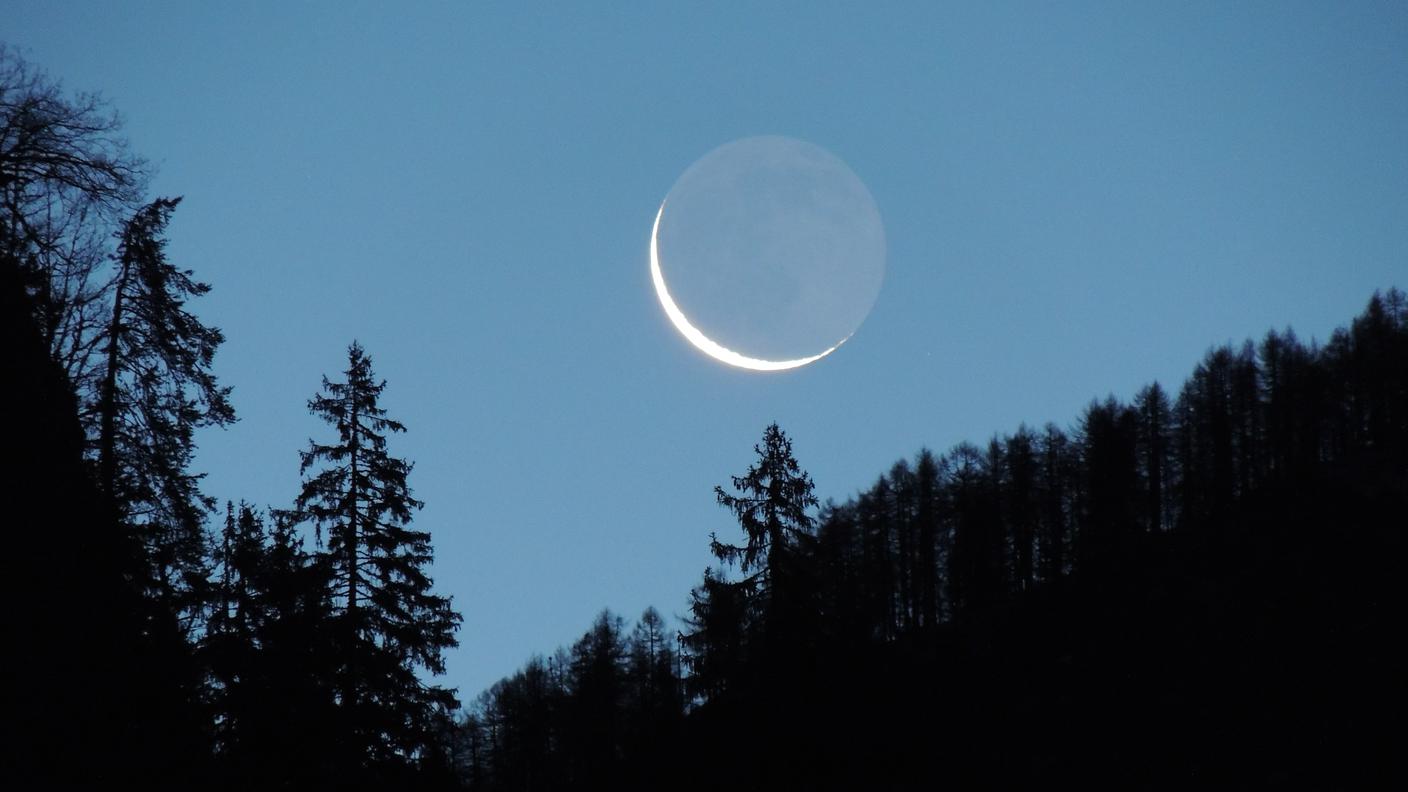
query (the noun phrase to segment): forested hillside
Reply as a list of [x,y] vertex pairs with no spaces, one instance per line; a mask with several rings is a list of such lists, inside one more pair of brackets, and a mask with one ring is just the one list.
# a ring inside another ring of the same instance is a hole
[[523,789],[739,785],[745,788],[903,788],[944,784],[1014,787],[1070,782],[1183,788],[1208,784],[1370,786],[1393,774],[1391,736],[1380,727],[1401,705],[1402,654],[1393,648],[1408,487],[1408,299],[1392,290],[1372,296],[1364,312],[1322,345],[1302,343],[1290,330],[1211,350],[1173,396],[1155,382],[1126,404],[1112,398],[1094,401],[1067,429],[1050,423],[898,462],[854,498],[821,506],[783,431],[768,426],[749,469],[714,494],[740,525],[735,535],[710,537],[718,563],[695,588],[675,644],[664,641],[653,609],[628,634],[620,618],[605,612],[571,649],[534,661],[481,696],[455,735],[456,766],[476,789]]

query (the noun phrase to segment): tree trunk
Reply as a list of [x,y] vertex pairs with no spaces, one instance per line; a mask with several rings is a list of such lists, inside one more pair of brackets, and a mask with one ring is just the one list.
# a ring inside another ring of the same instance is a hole
[[357,393],[352,388],[349,376],[349,399],[351,403],[350,418],[350,462],[348,532],[348,602],[347,615],[350,638],[348,648],[349,669],[344,697],[348,704],[355,706],[357,697],[357,648],[359,639],[357,610],[358,606],[358,488],[357,477],[358,473],[357,458],[359,435],[357,404]]
[[107,351],[107,366],[102,387],[100,407],[99,469],[100,485],[109,496],[116,497],[116,470],[115,447],[117,396],[117,370],[119,354],[119,335],[121,326],[125,286],[131,266],[124,260],[115,291],[112,319],[110,324]]

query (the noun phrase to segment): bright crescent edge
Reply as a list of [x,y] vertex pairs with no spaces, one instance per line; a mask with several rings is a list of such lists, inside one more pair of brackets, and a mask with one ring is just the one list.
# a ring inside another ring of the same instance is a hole
[[658,246],[658,232],[665,205],[663,201],[653,224],[650,246],[651,275],[658,298],[668,317],[677,330],[695,347],[716,360],[740,368],[757,371],[779,371],[797,368],[816,361],[832,353],[849,339],[849,335],[833,346],[813,356],[789,360],[773,361],[748,357],[725,347],[708,338],[702,331],[692,325],[671,297],[667,289],[659,263]]

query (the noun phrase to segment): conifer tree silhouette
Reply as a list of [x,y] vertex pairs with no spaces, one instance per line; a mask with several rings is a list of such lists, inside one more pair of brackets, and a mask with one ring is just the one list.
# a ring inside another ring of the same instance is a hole
[[785,613],[789,617],[805,606],[795,598],[805,590],[810,547],[815,538],[812,511],[818,504],[813,482],[794,457],[790,439],[774,422],[765,429],[762,443],[753,447],[757,458],[744,475],[731,477],[734,493],[727,492],[720,486],[715,488],[716,501],[733,513],[745,535],[746,543],[739,545],[723,542],[711,534],[711,550],[722,563],[738,565],[746,577],[739,584],[759,601],[760,615],[765,621]]
[[451,608],[451,599],[433,594],[427,570],[433,558],[430,533],[410,528],[413,513],[422,507],[406,482],[413,465],[388,453],[387,438],[406,429],[378,404],[386,382],[375,379],[370,358],[355,341],[349,348],[344,382],[324,380],[321,392],[308,402],[310,411],[336,428],[337,440],[326,444],[313,441],[301,455],[305,479],[294,509],[296,516],[313,524],[320,544],[327,537],[321,559],[329,571],[333,598],[332,633],[339,656],[332,678],[354,742],[350,749],[370,766],[414,760],[432,747],[436,712],[457,705],[453,691],[421,682],[417,668],[436,675],[444,672],[443,651],[458,644],[454,633],[463,618]]
[[128,219],[121,233],[109,320],[104,337],[104,370],[96,407],[98,430],[97,455],[99,482],[121,508],[125,519],[142,540],[152,562],[155,591],[188,615],[202,605],[207,580],[205,519],[215,501],[200,491],[200,474],[190,472],[195,452],[195,429],[230,424],[236,419],[227,387],[220,385],[212,370],[213,356],[224,339],[220,329],[205,325],[186,307],[187,300],[207,293],[210,287],[167,260],[164,233],[179,198],[157,198]]

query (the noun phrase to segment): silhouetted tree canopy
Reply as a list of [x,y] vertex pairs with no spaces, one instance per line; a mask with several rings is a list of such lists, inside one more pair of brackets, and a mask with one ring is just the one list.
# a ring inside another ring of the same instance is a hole
[[141,203],[148,175],[144,161],[129,152],[118,118],[96,94],[66,95],[59,84],[6,48],[0,47],[0,246],[27,291],[32,317],[50,356],[69,380],[85,432],[85,454],[97,464],[96,484],[110,495],[128,529],[143,543],[150,568],[143,573],[153,590],[181,611],[187,629],[195,629],[201,614],[207,573],[204,522],[215,502],[199,491],[199,474],[191,472],[195,429],[234,421],[228,388],[219,385],[212,371],[213,354],[224,339],[219,330],[202,324],[185,303],[211,288],[166,259],[164,233],[178,198]]
[[424,683],[415,672],[418,667],[432,674],[444,673],[443,650],[458,645],[454,634],[461,620],[447,597],[434,595],[427,569],[434,558],[429,533],[410,528],[413,513],[423,505],[412,496],[407,480],[413,465],[388,453],[387,437],[406,430],[378,403],[386,382],[376,379],[366,352],[355,341],[349,348],[344,382],[324,380],[322,390],[308,404],[310,411],[334,427],[337,437],[331,444],[312,441],[302,456],[303,487],[292,514],[315,527],[319,539],[328,536],[320,561],[329,571],[332,603],[329,631],[337,647],[338,664],[329,670],[343,720],[348,724],[354,744],[350,755],[371,766],[416,759],[435,747],[433,724],[436,711],[457,706],[453,691]]
[[144,543],[152,560],[157,590],[186,612],[199,612],[208,576],[205,519],[215,501],[199,490],[200,475],[189,472],[195,452],[194,432],[200,427],[227,425],[235,420],[228,387],[219,385],[212,371],[213,357],[224,336],[218,329],[205,326],[186,307],[187,300],[207,293],[210,287],[166,260],[164,231],[180,199],[158,199],[140,209],[123,227],[117,252],[118,272],[112,286],[111,315],[103,339],[104,370],[96,405],[98,482],[123,506],[124,517]]
[[0,44],[0,247],[16,266],[30,299],[30,308],[42,341],[73,384],[81,390],[90,388],[97,355],[97,331],[104,326],[111,273],[106,271],[112,232],[139,206],[148,176],[145,162],[129,152],[120,119],[98,94],[66,95],[60,83],[20,57],[14,50]]

